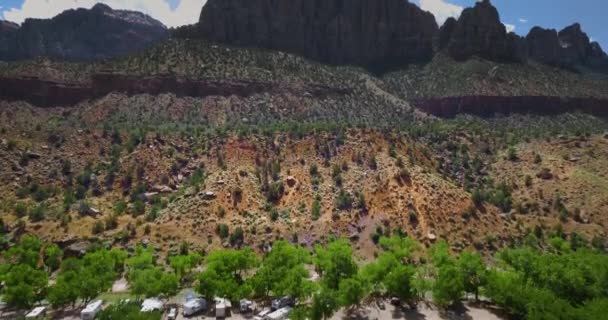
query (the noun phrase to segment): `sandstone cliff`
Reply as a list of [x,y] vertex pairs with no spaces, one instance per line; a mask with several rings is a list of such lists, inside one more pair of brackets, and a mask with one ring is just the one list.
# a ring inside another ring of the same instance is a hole
[[433,15],[404,0],[353,0],[349,1],[329,0],[296,0],[284,1],[262,0],[208,0],[202,11],[199,24],[201,35],[209,40],[243,46],[252,46],[285,51],[299,54],[320,61],[333,64],[348,64],[365,65],[409,62],[429,59],[433,53],[433,41],[438,29]]
[[473,56],[479,56],[490,60],[499,61],[519,61],[523,60],[518,49],[518,43],[519,39],[515,36],[507,33],[505,26],[501,23],[498,11],[488,0],[484,0],[476,3],[474,7],[465,9],[458,20],[451,18],[443,25],[440,32],[439,49],[445,49],[455,60],[465,60]]
[[583,67],[590,68],[597,72],[601,72],[608,73],[608,57],[597,42],[591,42],[587,34],[583,32],[580,24],[576,23],[558,32],[553,29],[544,29],[540,27],[534,27],[530,32],[526,38],[529,50],[529,58],[545,64],[569,68],[578,68]]

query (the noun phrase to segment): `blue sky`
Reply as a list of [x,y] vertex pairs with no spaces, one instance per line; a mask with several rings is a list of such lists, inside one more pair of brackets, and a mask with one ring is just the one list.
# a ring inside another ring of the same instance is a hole
[[[537,25],[547,28],[560,29],[575,22],[579,22],[590,37],[601,44],[606,52],[608,48],[608,24],[605,17],[608,12],[608,0],[492,0],[493,4],[499,9],[502,22],[513,27],[515,32],[521,35],[526,35],[530,28]],[[193,22],[197,20],[204,0],[99,0],[107,3],[114,7],[123,6],[123,8],[137,9],[145,12],[160,20],[167,25],[174,26]],[[91,6],[96,0],[0,0],[0,18],[5,18],[20,22],[27,17],[39,17],[43,18],[54,15],[70,7],[79,6]],[[476,0],[410,0],[433,13],[441,20],[448,16],[457,15],[463,7],[472,6]],[[13,9],[12,13],[5,12]]]

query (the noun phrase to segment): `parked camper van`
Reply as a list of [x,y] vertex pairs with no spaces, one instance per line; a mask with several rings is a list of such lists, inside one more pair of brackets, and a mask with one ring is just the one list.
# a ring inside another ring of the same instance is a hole
[[265,320],[266,316],[272,312],[272,310],[268,309],[264,309],[253,318],[255,320]]
[[292,309],[291,307],[286,307],[279,309],[271,313],[266,316],[265,320],[284,320],[288,319],[288,316]]
[[100,300],[96,300],[88,304],[81,312],[81,320],[93,320],[99,311],[101,311],[103,304],[104,303]]
[[215,298],[215,304],[216,302],[215,308],[216,318],[225,318],[230,315],[230,313],[232,306],[230,300],[222,298]]
[[182,314],[185,316],[191,316],[197,313],[206,309],[207,308],[207,304],[205,299],[200,298],[196,298],[191,300],[190,300],[183,303],[182,308]]
[[271,308],[273,311],[286,307],[295,305],[294,304],[294,299],[289,296],[285,296],[280,298],[272,300]]
[[35,308],[31,311],[24,317],[27,319],[42,319],[45,317],[46,313],[46,307],[41,306]]

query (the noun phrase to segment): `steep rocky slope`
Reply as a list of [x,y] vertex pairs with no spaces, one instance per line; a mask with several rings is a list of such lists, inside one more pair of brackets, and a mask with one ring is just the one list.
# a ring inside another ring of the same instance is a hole
[[[0,30],[0,60],[17,60],[30,59],[42,56],[56,59],[78,61],[110,58],[136,52],[168,37],[168,31],[164,25],[148,16],[138,12],[114,10],[103,4],[97,4],[91,10],[84,9],[68,10],[51,19],[28,19],[19,27],[3,21]],[[5,29],[6,24],[11,27]]]

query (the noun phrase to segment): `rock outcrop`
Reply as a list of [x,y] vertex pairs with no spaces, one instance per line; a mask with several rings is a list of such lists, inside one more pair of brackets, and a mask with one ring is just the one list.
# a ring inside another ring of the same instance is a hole
[[447,51],[455,60],[465,60],[473,56],[477,56],[496,61],[521,61],[521,44],[517,36],[507,33],[506,28],[500,20],[499,14],[496,8],[491,4],[489,0],[484,0],[480,2],[477,2],[473,8],[468,8],[464,10],[458,20],[452,18],[448,19],[441,29],[439,35],[439,49]]
[[589,37],[582,30],[580,24],[576,23],[558,32],[553,29],[544,29],[537,26],[532,29],[526,38],[529,58],[539,62],[560,67],[571,68],[587,67],[592,69],[597,72],[601,72],[608,73],[608,57],[597,42],[591,42]]
[[234,45],[258,47],[291,52],[326,63],[337,64],[375,65],[380,64],[404,63],[429,59],[433,56],[433,43],[438,27],[432,14],[424,11],[405,0],[293,0],[287,1],[265,0],[208,0],[202,11],[199,24],[200,36],[210,40]]
[[4,56],[6,60],[13,60],[15,52],[14,52],[13,48],[10,44],[14,44],[16,40],[17,30],[18,32],[19,26],[11,22],[5,21],[0,21],[0,61]]
[[63,60],[80,61],[110,58],[136,52],[168,37],[169,33],[166,27],[158,21],[140,12],[114,10],[103,4],[97,4],[91,9],[79,9],[66,11],[51,19],[28,19],[20,26],[6,22],[0,23],[0,60],[13,60],[30,59],[42,56]]
[[517,113],[525,114],[529,113],[534,114],[551,115],[570,112],[582,112],[604,117],[608,117],[608,100],[605,99],[578,97],[523,96],[464,96],[460,97],[449,97],[425,99],[420,99],[413,103],[416,107],[430,114],[441,117],[453,117],[459,114],[472,114],[483,117],[490,117],[496,114],[507,115]]
[[274,94],[289,93],[299,96],[309,96],[319,98],[351,94],[351,90],[312,84],[298,86],[272,82],[222,79],[204,79],[194,80],[172,76],[160,76],[142,77],[108,73],[100,73],[91,75],[91,80],[86,83],[71,83],[52,81],[34,78],[16,78],[0,77],[0,100],[15,101],[26,101],[36,106],[43,107],[66,106],[74,105],[82,101],[96,99],[113,92],[131,95],[144,94],[157,95],[167,93],[171,93],[177,96],[202,97],[211,96],[236,96],[247,97],[255,94],[268,93]]

